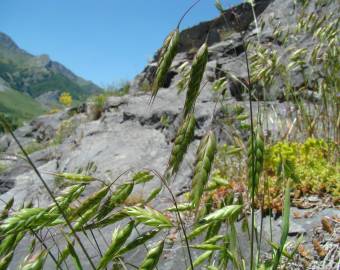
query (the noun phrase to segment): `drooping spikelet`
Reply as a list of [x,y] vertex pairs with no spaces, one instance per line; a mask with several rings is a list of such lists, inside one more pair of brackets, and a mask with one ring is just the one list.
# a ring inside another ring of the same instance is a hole
[[[254,135],[253,148],[251,144],[252,139],[250,137],[250,142],[248,148],[248,166],[249,174],[248,187],[251,192],[254,188],[254,192],[256,192],[257,191],[260,175],[262,171],[263,167],[264,153],[264,143],[262,131],[259,128],[255,133]],[[254,157],[254,161],[253,163],[253,159]],[[252,168],[254,165],[254,169]],[[254,172],[254,176],[253,178],[253,174]]]
[[112,239],[112,241],[108,248],[102,257],[97,268],[97,270],[99,270],[105,268],[126,241],[130,235],[134,227],[134,223],[132,220],[131,222],[121,229],[116,229],[113,234]]
[[19,269],[24,270],[39,270],[43,269],[43,266],[46,260],[48,252],[46,250],[42,250],[44,251],[41,251],[37,254],[30,254],[25,258],[23,263],[20,267]]
[[182,124],[179,128],[176,137],[172,150],[170,157],[168,168],[168,170],[171,170],[171,174],[173,174],[177,172],[189,145],[193,138],[194,134],[195,126],[196,122],[195,118],[193,114],[189,114],[184,120]]
[[120,250],[119,249],[118,255],[120,256],[138,247],[154,237],[160,230],[158,229],[153,229],[151,230],[139,235],[125,246]]
[[12,215],[3,221],[3,222],[0,226],[0,231],[2,235],[13,233],[19,233],[20,231],[38,228],[41,227],[47,227],[54,223],[59,216],[59,214],[49,213],[46,209],[42,208],[24,208],[17,212]]
[[[198,256],[193,263],[194,268],[195,267],[201,264],[206,260],[207,260],[212,256],[213,252],[214,251],[211,250],[207,251]],[[188,270],[192,270],[192,267],[190,266],[186,269]]]
[[103,219],[105,217],[118,205],[124,202],[133,190],[134,184],[132,181],[131,183],[127,183],[120,185],[114,193],[106,200],[102,206],[98,211],[97,218],[97,220]]
[[153,270],[156,266],[163,251],[164,245],[164,241],[161,241],[154,247],[149,250],[145,258],[139,268],[139,270]]
[[1,221],[6,218],[8,217],[9,212],[12,207],[14,203],[14,198],[12,197],[6,204],[3,210],[1,211],[0,216],[0,221]]
[[8,269],[8,265],[9,265],[13,257],[14,251],[11,251],[0,259],[0,269]]
[[158,211],[149,207],[145,206],[145,208],[143,208],[136,206],[132,206],[134,207],[126,207],[124,210],[125,213],[131,217],[134,217],[137,221],[146,225],[158,228],[171,228],[173,225],[169,219],[165,215]]
[[199,223],[202,224],[214,222],[220,220],[231,219],[235,219],[241,211],[242,209],[242,205],[229,205],[219,209],[208,215],[202,219],[201,219]]
[[[56,196],[56,200],[61,208],[64,209],[65,209],[74,201],[79,198],[79,197],[83,192],[85,188],[85,185],[83,184],[79,184],[77,185],[73,185],[63,190],[61,194],[57,197]],[[50,212],[57,212],[59,211],[58,208],[54,202],[51,206],[50,204]]]
[[176,54],[179,41],[179,29],[176,29],[170,33],[165,40],[162,47],[160,54],[157,68],[154,81],[153,82],[152,89],[152,93],[150,103],[152,103],[155,98],[160,87],[162,87],[166,77],[167,73]]
[[1,241],[0,248],[0,257],[2,257],[11,252],[12,251],[14,251],[16,247],[22,239],[26,233],[23,231],[16,234],[10,234],[2,239]]
[[190,73],[190,78],[188,83],[188,87],[184,108],[184,116],[188,115],[192,110],[199,94],[201,82],[202,80],[208,58],[208,48],[207,43],[204,43],[200,48],[195,56],[194,60],[193,61]]
[[76,230],[77,231],[82,229],[83,225],[85,225],[90,219],[96,215],[98,207],[99,207],[99,203],[96,204],[90,208],[80,216],[74,225],[74,230]]
[[83,201],[81,202],[80,206],[73,210],[72,212],[71,221],[80,217],[87,211],[92,207],[100,202],[107,194],[109,190],[109,187],[105,186],[96,192],[92,194]]
[[192,182],[192,188],[191,199],[197,210],[198,209],[202,194],[203,194],[204,188],[207,183],[212,166],[214,158],[215,153],[217,148],[217,144],[215,135],[213,131],[209,131],[202,139],[198,148],[196,158],[196,165],[194,170],[194,174]]
[[70,180],[75,182],[88,183],[94,180],[94,177],[89,175],[78,174],[74,173],[68,173],[64,172],[66,173],[59,173],[55,175],[62,178],[63,178],[67,180]]

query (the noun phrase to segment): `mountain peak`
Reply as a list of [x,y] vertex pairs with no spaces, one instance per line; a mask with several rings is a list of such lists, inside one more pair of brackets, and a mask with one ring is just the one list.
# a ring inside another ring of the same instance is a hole
[[9,50],[13,52],[25,54],[30,55],[30,54],[23,50],[15,43],[11,37],[6,34],[2,32],[0,32],[0,46],[4,48],[5,49]]
[[101,88],[94,84],[76,75],[71,71],[60,63],[54,61],[46,54],[35,56],[28,53],[19,47],[7,34],[0,32],[0,78],[4,80],[11,88],[27,94],[34,98],[38,98],[40,96],[52,91],[60,94],[62,91],[67,91],[72,95],[75,100],[83,100],[90,95],[101,90]]

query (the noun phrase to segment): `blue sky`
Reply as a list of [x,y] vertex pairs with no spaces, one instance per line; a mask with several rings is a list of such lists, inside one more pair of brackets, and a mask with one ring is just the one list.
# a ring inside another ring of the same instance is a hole
[[[0,0],[0,10],[2,10],[0,20],[0,31],[10,35],[20,47],[35,55],[42,54],[48,54],[52,59],[60,62],[77,74],[102,86],[115,82],[132,79],[137,73],[141,71],[147,62],[161,45],[166,35],[175,27],[180,16],[195,0],[58,0]],[[218,13],[214,6],[214,0],[202,0],[184,20],[181,29],[215,17]],[[226,7],[241,1],[238,0],[221,1]]]

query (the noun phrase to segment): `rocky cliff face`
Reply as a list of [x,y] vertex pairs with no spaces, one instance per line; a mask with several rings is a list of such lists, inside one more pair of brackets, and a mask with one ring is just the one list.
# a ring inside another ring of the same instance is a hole
[[[227,11],[222,15],[214,20],[202,23],[194,27],[181,32],[181,42],[179,46],[180,53],[176,57],[167,76],[165,88],[175,84],[179,80],[180,68],[186,61],[190,64],[197,49],[208,35],[209,53],[209,59],[205,76],[205,80],[212,82],[230,73],[242,81],[247,80],[247,70],[245,60],[245,45],[258,39],[261,46],[271,51],[275,51],[284,65],[288,65],[288,56],[291,51],[305,48],[310,56],[316,43],[312,33],[307,30],[297,31],[298,21],[303,15],[297,3],[293,1],[258,1],[255,9],[258,16],[259,26],[261,30],[257,37],[254,21],[252,22],[253,15],[249,4],[242,4]],[[293,71],[291,83],[294,89],[299,89],[304,83],[304,76],[309,76],[307,88],[309,94],[313,97],[317,91],[315,84],[323,75],[319,73],[317,69],[312,69],[306,62],[303,68]],[[314,1],[308,7],[305,15],[314,14],[320,19],[330,14],[334,14],[326,20],[333,20],[339,7],[338,1]],[[135,90],[149,90],[157,65],[158,51],[152,60],[141,73],[137,75],[132,84]],[[278,78],[276,84],[266,89],[267,94],[266,99],[271,101],[284,99],[284,89],[286,85]],[[228,85],[229,93],[238,100],[243,100],[242,85],[232,80]],[[257,52],[249,48],[248,52],[250,56]],[[245,44],[242,38],[244,34]]]
[[[157,56],[135,80],[132,86],[132,94],[121,97],[108,97],[101,118],[92,122],[90,103],[69,111],[41,117],[15,132],[24,146],[28,147],[37,142],[44,145],[43,149],[32,152],[31,156],[51,188],[57,192],[61,185],[50,172],[74,172],[91,164],[95,164],[95,175],[100,178],[107,179],[115,178],[125,170],[137,171],[144,168],[151,168],[163,172],[167,164],[176,130],[182,118],[183,103],[185,96],[183,92],[178,95],[176,85],[180,78],[179,67],[186,61],[192,62],[193,51],[199,46],[212,22],[207,22],[182,32],[183,39],[180,52],[176,57],[168,76],[168,81],[165,88],[161,89],[152,106],[148,106],[150,95],[140,90],[148,90],[155,68]],[[226,108],[242,106],[247,114],[249,110],[241,84],[231,82],[228,87],[229,94],[223,106],[216,102],[217,95],[212,90],[213,81],[231,72],[241,80],[246,80],[247,74],[244,43],[241,34],[231,27],[232,18],[225,28],[220,17],[211,31],[211,38],[209,42],[209,61],[204,77],[205,82],[198,99],[195,111],[197,122],[194,140],[191,144],[184,163],[171,187],[180,201],[182,194],[190,188],[195,149],[203,135],[212,125],[218,133],[219,141],[228,143],[235,134],[246,141],[250,133],[243,130],[238,122],[228,127],[219,121],[225,119]],[[280,23],[285,30],[296,28],[296,18],[299,14],[299,8],[294,8],[296,0],[277,1],[257,1],[259,23],[264,20],[265,24],[258,38],[251,20],[251,14],[247,5],[242,5],[233,10],[226,11],[226,15],[231,17],[235,10],[244,17],[243,34],[246,41],[259,39],[262,45],[275,48],[283,59],[291,48],[306,48],[309,52],[314,44],[310,34],[302,32],[293,36],[288,34],[288,41],[283,45],[282,36],[277,36],[275,24]],[[0,147],[6,160],[7,169],[0,173],[0,198],[6,201],[15,196],[15,207],[23,202],[31,201],[35,204],[45,205],[51,202],[37,177],[24,161],[14,155],[19,149],[8,135],[0,137]],[[279,81],[268,90],[267,102],[254,103],[256,113],[258,106],[268,106],[268,119],[267,134],[276,138],[285,137],[286,128],[293,124],[287,116],[291,111],[292,104],[284,98],[283,83]],[[326,209],[313,217],[306,227],[303,220],[291,220],[290,235],[305,234],[306,239],[310,239],[312,231],[321,216],[336,214],[336,209]],[[162,260],[162,270],[185,269],[185,261],[181,255],[182,251],[178,242],[175,247],[168,251],[167,257],[177,260]],[[323,1],[311,1],[310,11],[321,16],[339,8],[339,2],[329,1],[325,4],[315,4]],[[142,189],[135,191],[136,198],[147,197],[150,190],[157,187],[157,183],[151,182]],[[167,195],[164,191],[162,196],[155,203],[159,209],[168,204]],[[139,249],[128,257],[132,263],[141,259],[144,253]],[[293,83],[297,89],[302,83],[300,72],[295,72]],[[16,258],[20,258],[25,251],[23,246],[17,251]],[[273,225],[277,232],[280,228],[280,220],[276,220]],[[240,245],[245,245],[245,236],[240,235]],[[109,238],[112,232],[108,230],[103,233]],[[211,124],[211,115],[215,113],[215,120]],[[46,69],[49,64],[59,69],[47,60]],[[312,84],[309,90],[315,94]],[[50,143],[58,137],[58,143]],[[279,238],[279,232],[273,236]],[[221,34],[222,29],[226,29],[224,34]]]

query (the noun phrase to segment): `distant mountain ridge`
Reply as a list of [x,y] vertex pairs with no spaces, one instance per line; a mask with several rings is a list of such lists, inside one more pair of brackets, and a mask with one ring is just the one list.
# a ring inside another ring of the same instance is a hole
[[78,76],[61,64],[50,59],[48,55],[43,55],[35,56],[20,48],[9,36],[4,33],[0,32],[0,76],[11,88],[27,94],[32,97],[36,98],[49,92],[59,93],[65,91],[69,91],[75,100],[83,100],[90,95],[102,90],[97,85]]

